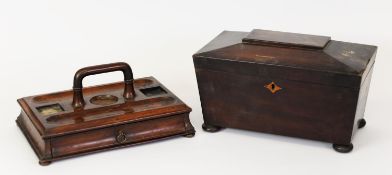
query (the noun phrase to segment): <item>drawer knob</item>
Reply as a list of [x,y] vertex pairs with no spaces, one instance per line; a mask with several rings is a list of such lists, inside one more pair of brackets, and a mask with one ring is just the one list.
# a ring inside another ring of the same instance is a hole
[[119,131],[118,132],[118,133],[116,137],[116,141],[119,143],[123,143],[128,140],[127,139],[127,138],[125,133],[121,130]]

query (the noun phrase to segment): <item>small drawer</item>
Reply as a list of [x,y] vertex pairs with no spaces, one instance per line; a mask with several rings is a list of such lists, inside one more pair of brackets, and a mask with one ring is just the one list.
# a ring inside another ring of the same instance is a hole
[[111,146],[117,143],[115,136],[116,127],[109,127],[111,128],[106,128],[95,130],[79,133],[58,137],[51,139],[52,151],[52,155],[54,158],[57,157],[62,156],[94,150],[103,148]]
[[128,124],[121,125],[90,131],[53,138],[51,141],[52,149],[52,154],[54,158],[64,156],[91,151],[113,147],[124,144],[130,144],[147,141],[179,134],[184,133],[185,131],[184,117],[187,117],[188,114],[181,114],[179,115],[149,120]]
[[159,138],[167,137],[173,135],[179,134],[185,132],[184,118],[188,114],[179,115],[168,117],[151,120],[123,125],[119,126],[116,132],[116,139],[117,143],[133,143],[146,141]]

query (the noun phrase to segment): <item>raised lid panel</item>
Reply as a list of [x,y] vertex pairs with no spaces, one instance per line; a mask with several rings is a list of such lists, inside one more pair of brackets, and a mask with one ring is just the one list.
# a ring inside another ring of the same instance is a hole
[[303,49],[296,47],[289,47],[280,45],[240,43],[250,32],[225,31],[214,39],[200,51],[192,56],[196,70],[205,69],[228,72],[238,74],[244,74],[254,76],[261,76],[272,77],[283,79],[328,85],[354,88],[356,89],[360,87],[362,78],[366,75],[369,68],[374,63],[377,47],[375,46],[353,43],[331,40],[327,43],[324,49]]
[[242,42],[245,43],[265,45],[279,45],[284,46],[299,47],[319,49],[323,49],[326,45],[331,39],[331,37],[326,36],[322,36],[303,34],[284,32],[272,31],[268,30],[254,29],[253,31],[249,33],[246,37],[242,39]]

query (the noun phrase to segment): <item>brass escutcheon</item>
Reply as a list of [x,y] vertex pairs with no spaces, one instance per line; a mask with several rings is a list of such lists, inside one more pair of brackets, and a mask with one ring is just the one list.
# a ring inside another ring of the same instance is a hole
[[272,82],[264,86],[266,88],[269,90],[270,90],[271,94],[272,92],[273,94],[282,89],[282,88],[277,85],[275,84],[277,83]]
[[121,130],[119,132],[118,130],[118,135],[116,137],[116,141],[119,143],[123,143],[128,140],[127,139],[127,138],[125,133]]

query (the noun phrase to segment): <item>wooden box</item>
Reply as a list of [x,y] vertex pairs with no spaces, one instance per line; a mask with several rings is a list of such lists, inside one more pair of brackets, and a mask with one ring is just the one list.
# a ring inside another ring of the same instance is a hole
[[[153,77],[148,77],[134,80],[131,69],[127,63],[115,63],[89,67],[81,69],[74,76],[73,90],[59,92],[22,98],[17,100],[23,110],[16,121],[18,125],[23,132],[39,159],[40,165],[47,165],[52,161],[78,155],[117,148],[177,136],[185,136],[190,137],[194,136],[195,131],[189,120],[191,109]],[[121,70],[124,74],[124,81],[91,87],[82,88],[82,81],[85,76]]]
[[207,131],[213,132],[225,127],[242,129],[323,141],[332,143],[335,150],[339,152],[350,152],[353,147],[351,141],[357,129],[365,126],[364,113],[377,47],[373,46],[331,40],[330,37],[261,30],[254,30],[250,32],[242,32],[224,31],[193,56],[204,120],[203,129]]

